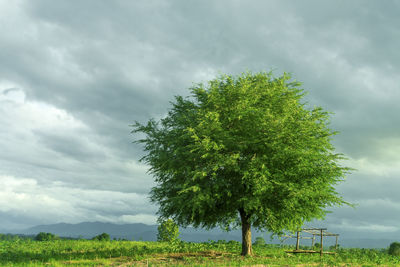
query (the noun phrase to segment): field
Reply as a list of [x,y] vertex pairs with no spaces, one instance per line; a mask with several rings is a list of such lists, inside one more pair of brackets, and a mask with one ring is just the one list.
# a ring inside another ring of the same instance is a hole
[[240,257],[240,243],[233,241],[227,242],[223,241],[203,243],[196,243],[180,242],[173,244],[158,242],[128,241],[59,240],[51,241],[16,240],[13,241],[0,241],[0,266],[258,266],[384,266],[400,266],[400,258],[388,255],[387,250],[383,249],[338,249],[337,255],[325,255],[321,258],[317,254],[312,255],[306,254],[294,255],[284,252],[294,248],[289,246],[269,245],[253,246],[255,257]]

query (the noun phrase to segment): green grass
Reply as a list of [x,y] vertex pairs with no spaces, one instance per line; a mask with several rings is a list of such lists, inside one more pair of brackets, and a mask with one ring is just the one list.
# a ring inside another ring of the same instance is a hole
[[306,254],[294,255],[284,252],[294,248],[289,246],[269,245],[253,246],[255,257],[243,257],[239,255],[242,246],[237,242],[224,242],[192,243],[184,242],[173,244],[154,242],[126,241],[63,240],[47,241],[17,240],[15,241],[0,241],[0,266],[250,266],[254,265],[261,266],[360,266],[400,266],[400,258],[388,255],[387,250],[383,249],[338,249],[337,255],[324,255],[321,259],[319,254]]

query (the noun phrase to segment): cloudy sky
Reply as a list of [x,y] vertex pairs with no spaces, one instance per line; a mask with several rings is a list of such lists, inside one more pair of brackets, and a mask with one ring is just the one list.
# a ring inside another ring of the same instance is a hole
[[60,0],[12,1],[0,0],[0,227],[8,229],[62,222],[99,221],[121,223],[141,222],[155,224],[157,207],[149,203],[147,194],[153,185],[153,178],[146,173],[147,167],[137,161],[143,154],[140,146],[134,145],[129,125],[136,120],[141,122],[164,116],[174,95],[186,95],[192,83],[205,82],[220,73],[238,74],[244,71],[273,71],[276,75],[290,71],[309,93],[306,101],[332,112],[332,128],[341,132],[333,141],[338,151],[350,157],[346,165],[359,169],[337,188],[347,201],[358,204],[356,209],[347,207],[336,209],[322,222],[314,222],[337,232],[351,231],[360,235],[371,232],[400,238],[400,71],[400,5],[398,1],[349,1],[215,0],[78,1]]

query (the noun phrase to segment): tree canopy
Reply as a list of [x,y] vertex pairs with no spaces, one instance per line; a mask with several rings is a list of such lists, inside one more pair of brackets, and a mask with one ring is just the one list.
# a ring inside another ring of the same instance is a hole
[[92,240],[105,241],[110,241],[110,235],[106,233],[101,233],[103,234],[100,234],[92,238]]
[[152,119],[145,124],[135,122],[133,132],[145,133],[145,137],[135,142],[143,143],[146,154],[141,160],[148,164],[157,184],[151,191],[151,200],[159,205],[159,215],[163,218],[171,218],[180,225],[209,228],[220,226],[228,229],[234,226],[241,226],[243,235],[243,255],[251,254],[251,237],[250,226],[263,230],[279,233],[284,230],[296,231],[306,221],[323,218],[327,212],[325,208],[345,203],[334,187],[338,182],[342,181],[349,169],[340,165],[343,155],[335,153],[330,139],[337,133],[329,128],[330,114],[319,107],[309,109],[302,99],[305,93],[299,82],[295,81],[286,73],[276,78],[270,73],[245,73],[238,76],[222,75],[204,85],[200,84],[193,86],[189,97],[176,96],[171,108],[166,116],[158,122]]
[[49,241],[59,239],[59,237],[54,234],[50,233],[41,232],[37,234],[34,239],[37,241]]

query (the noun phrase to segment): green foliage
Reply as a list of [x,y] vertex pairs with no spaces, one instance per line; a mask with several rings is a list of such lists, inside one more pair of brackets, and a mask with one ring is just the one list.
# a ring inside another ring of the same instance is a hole
[[171,243],[179,241],[179,228],[177,224],[171,219],[166,220],[160,222],[162,223],[158,226],[158,229],[157,240],[163,242],[169,242]]
[[400,243],[398,242],[394,242],[390,244],[388,252],[391,255],[396,256],[400,256]]
[[329,250],[333,251],[331,250],[337,250],[335,249],[340,248],[340,244],[336,245],[338,246],[334,245],[329,246]]
[[13,240],[28,239],[32,239],[32,237],[30,236],[19,235],[11,234],[7,233],[9,234],[4,234],[0,233],[0,240],[9,240],[9,241]]
[[105,233],[103,233],[101,234],[96,236],[92,238],[92,240],[105,241],[110,241],[110,237],[109,234]]
[[266,244],[264,238],[262,237],[256,237],[255,242],[254,241],[253,245],[258,246],[264,246]]
[[210,228],[219,225],[228,228],[248,223],[258,229],[279,233],[285,230],[295,231],[307,221],[325,216],[327,207],[345,203],[333,187],[343,180],[349,169],[338,165],[344,156],[335,153],[331,140],[335,132],[329,128],[329,113],[318,107],[309,110],[302,100],[304,94],[299,82],[292,81],[288,74],[275,78],[269,73],[246,73],[239,76],[221,76],[205,85],[200,84],[191,88],[191,98],[177,96],[167,116],[159,122],[151,120],[145,125],[135,122],[132,133],[144,133],[145,137],[135,142],[143,144],[146,154],[141,160],[148,164],[157,184],[151,191],[151,200],[159,205],[159,215],[163,218],[172,218],[180,225]]
[[[240,249],[240,243],[235,241],[228,242],[224,241],[200,243],[180,242],[178,246],[173,246],[169,243],[161,242],[118,241],[102,242],[90,240],[57,240],[50,242],[37,242],[30,240],[20,240],[16,241],[0,241],[0,266],[63,266],[67,265],[80,266],[119,266],[123,265],[136,266],[144,266],[148,262],[150,266],[246,266],[262,265],[271,266],[399,266],[400,258],[389,255],[386,249],[339,249],[337,255],[324,255],[322,259],[317,255],[299,255],[293,256],[284,252],[295,248],[293,246],[284,246],[269,244],[262,246],[255,246],[254,250],[258,257],[252,258],[244,258],[236,254]],[[177,258],[177,253],[182,256]]]
[[59,237],[51,233],[39,232],[41,233],[39,233],[35,236],[35,240],[38,241],[50,241],[59,239]]

